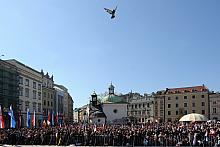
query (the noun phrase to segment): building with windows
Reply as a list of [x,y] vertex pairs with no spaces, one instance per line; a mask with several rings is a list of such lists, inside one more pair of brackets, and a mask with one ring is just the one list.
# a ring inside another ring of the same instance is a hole
[[155,93],[153,93],[154,101],[154,117],[156,122],[164,122],[165,120],[165,93],[166,91],[164,90],[160,90],[162,91],[158,91]]
[[54,103],[55,89],[52,87],[54,86],[53,75],[50,77],[48,73],[44,74],[43,70],[41,70],[42,80],[43,78],[42,89],[42,104],[43,116],[43,120],[48,120],[48,113],[50,116],[53,112],[54,114]]
[[164,96],[164,103],[165,113],[164,117],[165,121],[177,121],[184,115],[192,113],[198,113],[204,115],[208,118],[209,118],[209,92],[208,88],[203,85],[201,86],[188,87],[178,88],[167,88]]
[[128,104],[128,118],[133,119],[136,123],[140,123],[153,122],[154,120],[154,99],[152,95],[150,95],[146,94],[142,95],[138,93],[134,93],[130,92],[130,93],[126,95]]
[[211,92],[209,96],[210,110],[210,118],[211,120],[215,119],[216,120],[220,120],[220,93],[218,92],[214,93],[216,92],[212,92],[212,94]]
[[36,120],[36,125],[39,126],[41,125],[42,119],[42,77],[41,73],[34,69],[14,59],[10,59],[12,60],[7,60],[5,61],[15,66],[17,69],[19,76],[19,99],[18,106],[19,104],[18,110],[21,117],[21,126],[25,127],[26,126],[27,116],[26,118],[27,110],[28,109],[30,110],[31,115],[35,110]]
[[5,121],[5,126],[6,128],[9,127],[10,122],[9,124],[10,117],[9,119],[8,112],[11,104],[14,112],[15,118],[18,118],[18,107],[19,93],[18,74],[17,67],[9,63],[2,60],[0,60],[0,104],[3,112],[3,116]]
[[70,124],[73,123],[73,104],[74,102],[70,94],[68,92],[68,116],[67,116],[69,120],[68,120]]

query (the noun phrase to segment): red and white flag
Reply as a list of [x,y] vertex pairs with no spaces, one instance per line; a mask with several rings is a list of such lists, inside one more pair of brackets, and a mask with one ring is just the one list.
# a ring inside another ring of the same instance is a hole
[[0,106],[0,128],[4,128],[4,119],[2,113],[1,104]]
[[35,109],[33,114],[32,121],[32,126],[35,127],[36,125],[36,120],[35,113]]

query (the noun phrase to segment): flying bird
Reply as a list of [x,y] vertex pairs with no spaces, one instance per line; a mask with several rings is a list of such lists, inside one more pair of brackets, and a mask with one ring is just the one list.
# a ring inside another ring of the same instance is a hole
[[111,19],[115,18],[115,12],[116,14],[117,5],[116,8],[112,10],[107,8],[104,8],[106,11],[107,12],[110,14],[111,14]]

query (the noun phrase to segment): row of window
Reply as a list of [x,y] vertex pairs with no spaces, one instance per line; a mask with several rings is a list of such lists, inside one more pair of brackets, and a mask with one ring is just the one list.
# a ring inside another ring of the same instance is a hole
[[[25,97],[29,98],[30,96],[30,89],[26,88],[24,89],[21,85],[19,88],[19,96],[23,96],[25,94]],[[37,99],[37,91],[35,90],[32,91],[33,99]],[[41,100],[41,92],[38,92],[38,100]],[[24,91],[24,94],[23,93]]]
[[[47,97],[53,99],[53,94],[47,93]],[[43,97],[46,98],[46,92],[43,92]]]
[[130,114],[133,115],[150,115],[150,111],[146,111],[144,110],[142,111],[131,111]]
[[[194,95],[192,95],[192,99],[195,99],[197,97]],[[201,98],[205,98],[205,95],[201,95]],[[177,100],[180,98],[177,96],[174,98]],[[184,95],[184,99],[187,99],[189,97],[185,96]],[[168,100],[171,100],[171,97],[168,97]]]
[[[52,107],[53,106],[53,102],[49,103],[51,102],[47,101],[47,106],[51,106]],[[46,106],[46,100],[44,100],[44,106]]]
[[[25,107],[25,110],[26,112],[29,107],[30,109],[30,102],[29,101],[25,101],[25,104],[24,102],[25,105],[23,105],[23,101],[21,100],[19,100],[19,107],[20,111],[23,111]],[[35,102],[32,103],[33,108],[33,112],[35,109],[35,112],[41,112],[41,103],[38,103],[38,110],[37,107],[37,103]]]
[[[22,85],[24,84],[26,86],[30,86],[30,85],[29,82],[30,84],[29,79],[25,79],[25,83],[23,83],[23,77],[19,77],[19,84],[23,84]],[[33,81],[33,88],[36,89],[37,89],[37,82]],[[38,83],[38,90],[41,90],[41,85],[42,84]]]
[[[205,106],[205,102],[201,102],[201,106]],[[171,104],[167,104],[167,108],[171,108]],[[189,105],[186,103],[184,103],[184,107],[187,107]],[[195,103],[192,103],[192,107],[195,107]],[[176,108],[179,107],[179,104],[176,104]]]
[[145,105],[147,107],[150,107],[150,105],[151,104],[147,103],[147,106],[144,104],[145,103],[141,104],[128,105],[128,107],[131,107],[131,109],[138,108],[145,108]]
[[[181,113],[178,111],[176,111],[176,115],[179,115],[183,113],[181,111]],[[167,115],[171,115],[172,112],[171,111],[167,111]],[[188,111],[186,110],[184,110],[184,115],[188,114]],[[202,110],[202,114],[205,114],[205,110]],[[194,110],[192,110],[192,113],[196,113],[196,111]]]

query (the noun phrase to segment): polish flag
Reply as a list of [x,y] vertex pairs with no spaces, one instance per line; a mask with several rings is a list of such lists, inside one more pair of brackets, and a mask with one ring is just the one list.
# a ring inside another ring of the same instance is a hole
[[0,106],[0,128],[4,128],[4,119],[2,114],[1,105]]

